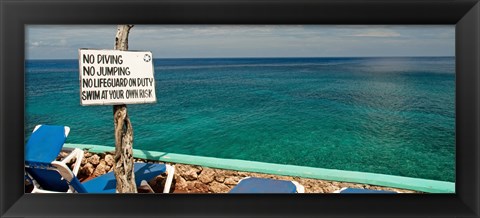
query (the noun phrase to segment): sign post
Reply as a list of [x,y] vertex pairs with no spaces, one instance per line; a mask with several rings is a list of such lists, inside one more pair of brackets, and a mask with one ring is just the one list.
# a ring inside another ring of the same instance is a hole
[[115,160],[114,173],[117,181],[116,190],[117,193],[136,193],[137,191],[133,170],[133,129],[127,111],[127,104],[156,103],[154,74],[152,53],[147,51],[128,51],[128,34],[133,25],[119,25],[117,31],[115,42],[115,50],[107,50],[79,49],[80,94],[81,106],[94,105],[113,105],[115,145]]

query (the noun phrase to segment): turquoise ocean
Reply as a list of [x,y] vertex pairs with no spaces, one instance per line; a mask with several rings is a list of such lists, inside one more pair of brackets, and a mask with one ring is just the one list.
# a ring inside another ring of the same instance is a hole
[[[455,182],[455,57],[371,57],[365,58],[229,58],[193,59],[154,59],[157,104],[128,105],[128,112],[134,128],[134,148],[164,152],[305,166],[396,175]],[[114,147],[112,106],[80,106],[78,60],[27,60],[26,64],[25,87],[25,139],[29,137],[36,124],[65,125],[72,129],[66,143],[98,144]]]

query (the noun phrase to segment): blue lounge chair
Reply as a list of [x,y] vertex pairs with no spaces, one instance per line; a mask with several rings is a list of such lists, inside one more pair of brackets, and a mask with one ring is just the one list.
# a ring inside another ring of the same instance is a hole
[[235,187],[231,189],[229,193],[304,193],[304,187],[295,181],[291,181],[271,179],[266,178],[246,177],[239,182]]
[[[61,161],[66,164],[74,158],[76,159],[73,173],[77,176],[84,154],[82,150],[78,149],[62,148],[70,131],[70,128],[66,126],[38,125],[34,128],[33,132],[25,146],[25,167],[26,178],[30,180],[34,187],[32,191],[34,193],[46,190],[65,192],[68,190],[68,186],[63,182],[59,182],[59,184],[49,183],[43,183],[44,178],[54,176],[51,172],[46,171],[42,169],[38,169],[30,168],[27,163],[31,162],[50,163],[56,159],[61,151],[70,152],[70,154]],[[40,186],[40,182],[45,185]],[[36,180],[31,178],[37,178]]]
[[[79,149],[74,149],[74,151],[62,161],[56,161],[57,156],[62,149],[64,143],[69,132],[69,127],[57,126],[39,125],[34,130],[25,147],[25,168],[28,178],[30,178],[34,186],[32,193],[70,193],[74,192],[83,193],[115,193],[116,189],[116,182],[113,171],[83,183],[80,183],[76,176],[83,157],[83,151]],[[148,186],[149,190],[152,191],[146,182],[165,172],[168,174],[166,183],[164,189],[164,193],[168,193],[173,179],[174,167],[166,164],[153,164],[135,163],[134,168],[135,176],[137,187],[142,186]],[[76,164],[72,171],[66,164],[76,156]]]
[[[30,162],[28,163],[31,168],[41,169],[52,172],[53,176],[47,178],[43,178],[42,181],[51,184],[61,184],[62,182],[69,187],[69,192],[84,193],[99,193],[101,194],[116,193],[116,180],[113,171],[82,183],[78,179],[68,167],[65,163],[58,161],[54,161],[50,163],[46,163]],[[134,163],[134,168],[135,180],[137,187],[148,185],[147,181],[151,180],[162,173],[168,172],[167,180],[164,189],[164,193],[168,193],[172,182],[174,170],[173,166],[162,164]],[[60,193],[53,191],[42,191],[42,193]],[[58,179],[60,176],[61,180]]]
[[351,194],[393,194],[398,193],[393,191],[377,190],[366,189],[354,188],[343,188],[339,190],[334,193]]

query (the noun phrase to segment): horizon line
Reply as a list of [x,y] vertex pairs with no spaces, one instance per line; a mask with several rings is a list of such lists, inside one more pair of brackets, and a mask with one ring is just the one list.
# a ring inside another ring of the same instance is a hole
[[[291,57],[285,56],[287,57],[271,57],[273,56],[267,57],[171,57],[153,58],[154,60],[157,59],[248,59],[246,58],[253,59],[261,59],[288,58],[299,58],[297,59],[304,58],[401,58],[422,57],[455,57],[455,55],[441,55],[435,56],[428,55],[424,56],[317,56]],[[36,60],[78,60],[78,58],[49,58],[45,59],[39,58],[33,58],[27,59],[26,57],[25,61]]]

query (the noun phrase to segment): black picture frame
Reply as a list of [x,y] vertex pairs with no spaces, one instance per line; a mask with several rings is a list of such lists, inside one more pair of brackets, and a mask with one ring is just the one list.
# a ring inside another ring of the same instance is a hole
[[[255,0],[172,0],[112,1],[108,0],[90,1],[29,0],[25,1],[2,0],[0,4],[1,24],[0,124],[0,216],[5,217],[143,217],[299,217],[479,217],[480,212],[479,195],[479,132],[480,35],[480,4],[478,0],[363,0]],[[196,194],[155,195],[139,194],[102,195],[88,194],[24,194],[23,174],[24,136],[24,68],[25,24],[118,24],[122,23],[145,24],[413,24],[456,24],[456,194],[351,195],[319,194],[285,195],[280,194],[260,195]]]

